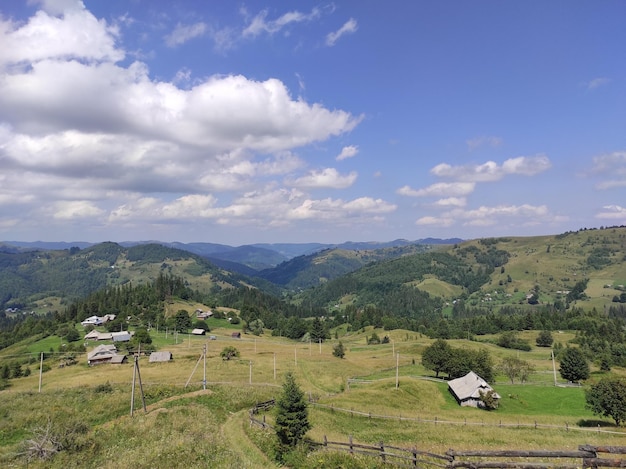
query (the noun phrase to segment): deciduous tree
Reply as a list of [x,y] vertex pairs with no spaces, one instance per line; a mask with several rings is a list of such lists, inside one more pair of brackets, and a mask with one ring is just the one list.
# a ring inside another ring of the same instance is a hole
[[618,426],[626,421],[626,379],[622,377],[609,377],[601,380],[597,383],[593,385],[585,391],[587,408],[593,411],[594,414],[612,418]]

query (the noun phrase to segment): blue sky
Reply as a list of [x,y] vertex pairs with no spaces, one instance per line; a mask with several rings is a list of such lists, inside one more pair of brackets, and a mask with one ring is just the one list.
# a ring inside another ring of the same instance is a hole
[[6,2],[0,5],[0,240],[91,241],[151,240],[214,243],[386,241],[398,238],[519,236],[551,234],[583,228],[626,224],[626,1],[458,1],[232,2],[141,0],[43,0]]

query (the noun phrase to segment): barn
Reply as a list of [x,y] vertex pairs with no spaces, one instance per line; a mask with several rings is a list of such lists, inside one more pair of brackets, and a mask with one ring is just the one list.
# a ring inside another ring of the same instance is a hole
[[471,371],[464,376],[450,381],[448,382],[448,389],[461,406],[470,406],[479,408],[483,408],[484,405],[480,398],[480,394],[490,391],[494,391],[494,398],[499,401],[500,397],[487,382],[478,375],[472,371]]
[[149,363],[167,362],[171,361],[173,358],[172,353],[168,351],[157,351],[151,353],[149,359]]

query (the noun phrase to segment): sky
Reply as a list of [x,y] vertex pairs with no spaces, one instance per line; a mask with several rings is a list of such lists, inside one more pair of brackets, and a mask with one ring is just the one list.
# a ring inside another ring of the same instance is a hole
[[173,241],[229,244],[376,241],[545,235],[587,228],[626,224],[626,2],[620,0],[512,1],[360,0],[336,1],[17,0],[0,3],[0,241]]

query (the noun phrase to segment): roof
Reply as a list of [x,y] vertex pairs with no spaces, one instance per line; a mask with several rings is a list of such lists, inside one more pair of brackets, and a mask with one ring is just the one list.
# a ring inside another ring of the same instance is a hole
[[172,358],[172,353],[168,351],[160,351],[158,352],[153,352],[150,354],[149,361],[150,363],[155,362],[163,362],[170,361]]
[[116,354],[117,352],[115,345],[109,344],[104,345],[98,345],[95,349],[88,353],[88,361],[104,359],[109,358]]
[[[449,381],[448,385],[451,390],[459,401],[462,401],[468,399],[479,399],[481,390],[484,394],[485,391],[493,390],[489,384],[482,378],[472,371],[471,371],[464,376],[450,381]],[[496,392],[494,396],[496,398],[501,398]]]
[[97,340],[111,340],[112,338],[112,333],[106,332],[100,332],[96,330],[93,330],[83,337],[86,339]]
[[195,329],[193,329],[192,332],[193,335],[204,335],[206,334],[206,330],[205,329],[197,328]]
[[111,337],[113,341],[130,341],[130,340],[132,336],[130,332],[126,331],[122,331],[118,332],[115,332],[111,333]]

